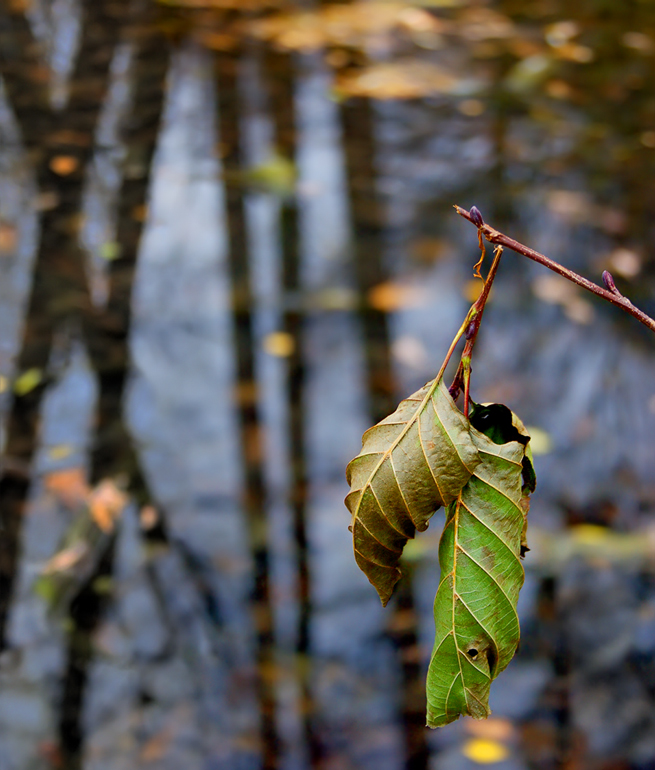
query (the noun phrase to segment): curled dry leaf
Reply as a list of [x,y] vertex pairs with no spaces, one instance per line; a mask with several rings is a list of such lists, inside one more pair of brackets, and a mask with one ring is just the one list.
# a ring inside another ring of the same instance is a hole
[[386,604],[400,575],[399,560],[407,540],[426,528],[437,507],[446,505],[446,522],[439,546],[441,578],[434,604],[436,636],[427,679],[428,723],[430,727],[442,726],[466,714],[480,719],[489,715],[488,699],[491,681],[510,663],[519,642],[519,627],[516,605],[525,574],[520,560],[527,550],[526,533],[529,496],[537,483],[528,446],[529,436],[520,420],[504,404],[473,405],[469,420],[458,409],[441,379],[431,382],[402,402],[394,413],[364,434],[362,451],[347,467],[347,479],[352,489],[345,502],[351,512],[355,559]]
[[479,461],[477,451],[471,439],[468,422],[456,406],[442,380],[431,382],[401,403],[396,411],[364,434],[362,452],[349,463],[346,473],[351,492],[345,499],[352,516],[351,526],[357,563],[377,590],[384,606],[388,601],[401,573],[398,564],[405,542],[415,536],[415,530],[424,531],[436,509],[454,500]]

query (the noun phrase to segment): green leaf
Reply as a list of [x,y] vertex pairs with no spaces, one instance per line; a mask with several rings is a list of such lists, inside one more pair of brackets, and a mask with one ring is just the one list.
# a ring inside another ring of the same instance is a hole
[[470,436],[478,451],[479,460],[472,475],[446,510],[446,521],[439,548],[441,580],[435,599],[434,612],[436,629],[435,642],[427,678],[428,727],[444,726],[464,714],[481,719],[489,715],[488,697],[491,682],[508,664],[514,655],[519,641],[519,624],[516,609],[519,591],[524,581],[524,572],[520,559],[527,548],[525,533],[530,492],[534,490],[535,476],[527,446],[529,438],[521,422],[504,405],[475,405],[471,411]]
[[419,531],[426,530],[430,519],[437,509],[454,501],[480,461],[479,452],[471,437],[468,421],[458,409],[441,379],[432,381],[401,403],[396,411],[364,434],[362,452],[349,463],[346,473],[351,490],[345,501],[352,515],[351,530],[353,534],[356,561],[379,593],[382,602],[385,606],[401,574],[398,564],[405,543]]

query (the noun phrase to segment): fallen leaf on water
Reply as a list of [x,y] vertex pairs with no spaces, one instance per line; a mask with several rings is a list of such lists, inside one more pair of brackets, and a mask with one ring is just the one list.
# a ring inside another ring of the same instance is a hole
[[251,30],[255,36],[268,40],[283,48],[302,51],[317,50],[331,45],[355,47],[362,47],[402,27],[410,29],[419,25],[423,32],[439,28],[439,21],[421,9],[408,7],[404,2],[364,2],[360,1],[347,4],[330,4],[314,11],[300,11],[276,15],[251,24]]
[[576,558],[581,558],[590,563],[624,564],[636,569],[653,565],[655,558],[655,527],[652,526],[630,532],[618,532],[603,526],[588,524],[580,524],[561,532],[551,532],[533,526],[530,534],[531,560],[532,566],[557,575],[567,563]]
[[572,20],[562,20],[546,26],[544,30],[546,42],[553,47],[557,47],[569,43],[571,39],[580,34],[581,29],[579,24]]
[[593,50],[587,46],[570,43],[561,46],[555,49],[555,52],[558,57],[567,61],[571,61],[579,63],[588,63],[593,61],[595,57]]
[[81,468],[75,467],[46,474],[44,478],[44,483],[45,489],[53,494],[58,499],[68,507],[74,509],[78,507],[86,502],[91,491],[86,479],[85,471]]
[[5,223],[0,223],[0,254],[7,254],[13,251],[16,245],[17,239],[17,232],[15,227]]
[[427,302],[427,293],[424,289],[414,286],[389,281],[377,285],[370,289],[367,296],[368,302],[373,308],[385,312],[391,312],[403,309],[422,306]]
[[612,272],[620,275],[626,278],[634,278],[641,272],[642,266],[642,259],[635,251],[625,248],[618,248],[611,253],[609,257],[609,265]]
[[500,762],[509,757],[509,749],[503,744],[492,740],[475,738],[466,742],[462,748],[462,752],[466,757],[474,762],[484,764],[490,764]]
[[141,508],[139,516],[139,520],[141,528],[146,531],[153,529],[159,523],[159,515],[156,508],[152,505],[146,505]]
[[460,81],[447,71],[431,63],[410,59],[393,62],[384,62],[372,65],[356,71],[342,74],[337,80],[335,89],[339,96],[353,96],[366,97],[383,100],[398,99],[416,99],[439,93],[452,93]]
[[652,54],[655,50],[655,41],[645,33],[634,31],[631,31],[624,33],[621,39],[623,45],[645,55]]
[[13,387],[14,391],[17,396],[23,396],[29,393],[40,384],[43,378],[43,373],[41,369],[35,368],[31,368],[20,374],[16,379]]
[[288,357],[295,351],[295,342],[293,336],[287,332],[277,331],[269,334],[264,338],[263,345],[265,352],[276,357]]
[[244,171],[234,172],[226,176],[228,182],[233,181],[238,184],[256,188],[279,195],[287,195],[293,192],[297,176],[296,168],[293,162],[279,153],[274,153],[267,161]]
[[101,530],[105,532],[111,532],[115,524],[127,502],[128,498],[124,491],[120,489],[112,479],[106,479],[99,483],[91,492],[89,498],[89,507],[92,518]]
[[49,165],[51,170],[56,174],[60,176],[67,176],[76,171],[79,165],[79,161],[75,156],[61,155],[52,158]]
[[474,6],[466,9],[462,15],[458,31],[461,36],[468,40],[475,41],[494,39],[507,39],[516,35],[516,28],[512,20],[507,16],[492,9],[478,6]]
[[72,454],[74,450],[74,446],[63,444],[53,446],[48,449],[48,457],[53,460],[58,460],[63,459],[67,457]]
[[311,311],[316,309],[337,311],[340,310],[351,310],[357,307],[358,303],[358,293],[354,290],[346,287],[333,286],[324,289],[310,295],[307,305],[307,309]]
[[100,251],[100,255],[103,259],[107,261],[111,261],[115,260],[119,258],[121,254],[121,247],[119,243],[113,242],[106,242],[101,246]]

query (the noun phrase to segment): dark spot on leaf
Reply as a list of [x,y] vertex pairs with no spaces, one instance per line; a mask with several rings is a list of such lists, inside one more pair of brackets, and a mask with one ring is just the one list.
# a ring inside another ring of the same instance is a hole
[[478,654],[478,650],[474,648],[470,648],[467,652],[470,658],[474,659],[476,658]]

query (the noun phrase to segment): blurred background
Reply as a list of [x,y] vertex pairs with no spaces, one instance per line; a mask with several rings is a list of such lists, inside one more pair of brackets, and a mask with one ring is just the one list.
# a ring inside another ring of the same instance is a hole
[[407,550],[403,581],[386,610],[352,558],[344,468],[361,447],[361,433],[434,375],[478,288],[476,231],[451,208],[476,204],[487,222],[593,279],[609,268],[622,292],[655,315],[655,5],[649,0],[457,0],[317,2],[246,0],[0,0],[0,398],[3,456],[0,496],[0,770],[183,768],[190,770],[467,770],[483,765],[509,769],[655,769],[655,359],[652,335],[635,320],[527,260],[506,251],[473,358],[473,399],[507,403],[532,430],[538,485],[532,503],[519,654],[492,688],[493,715],[486,723],[465,719],[438,731],[424,729],[424,678],[433,637],[432,602],[439,579],[437,546],[443,514]]

